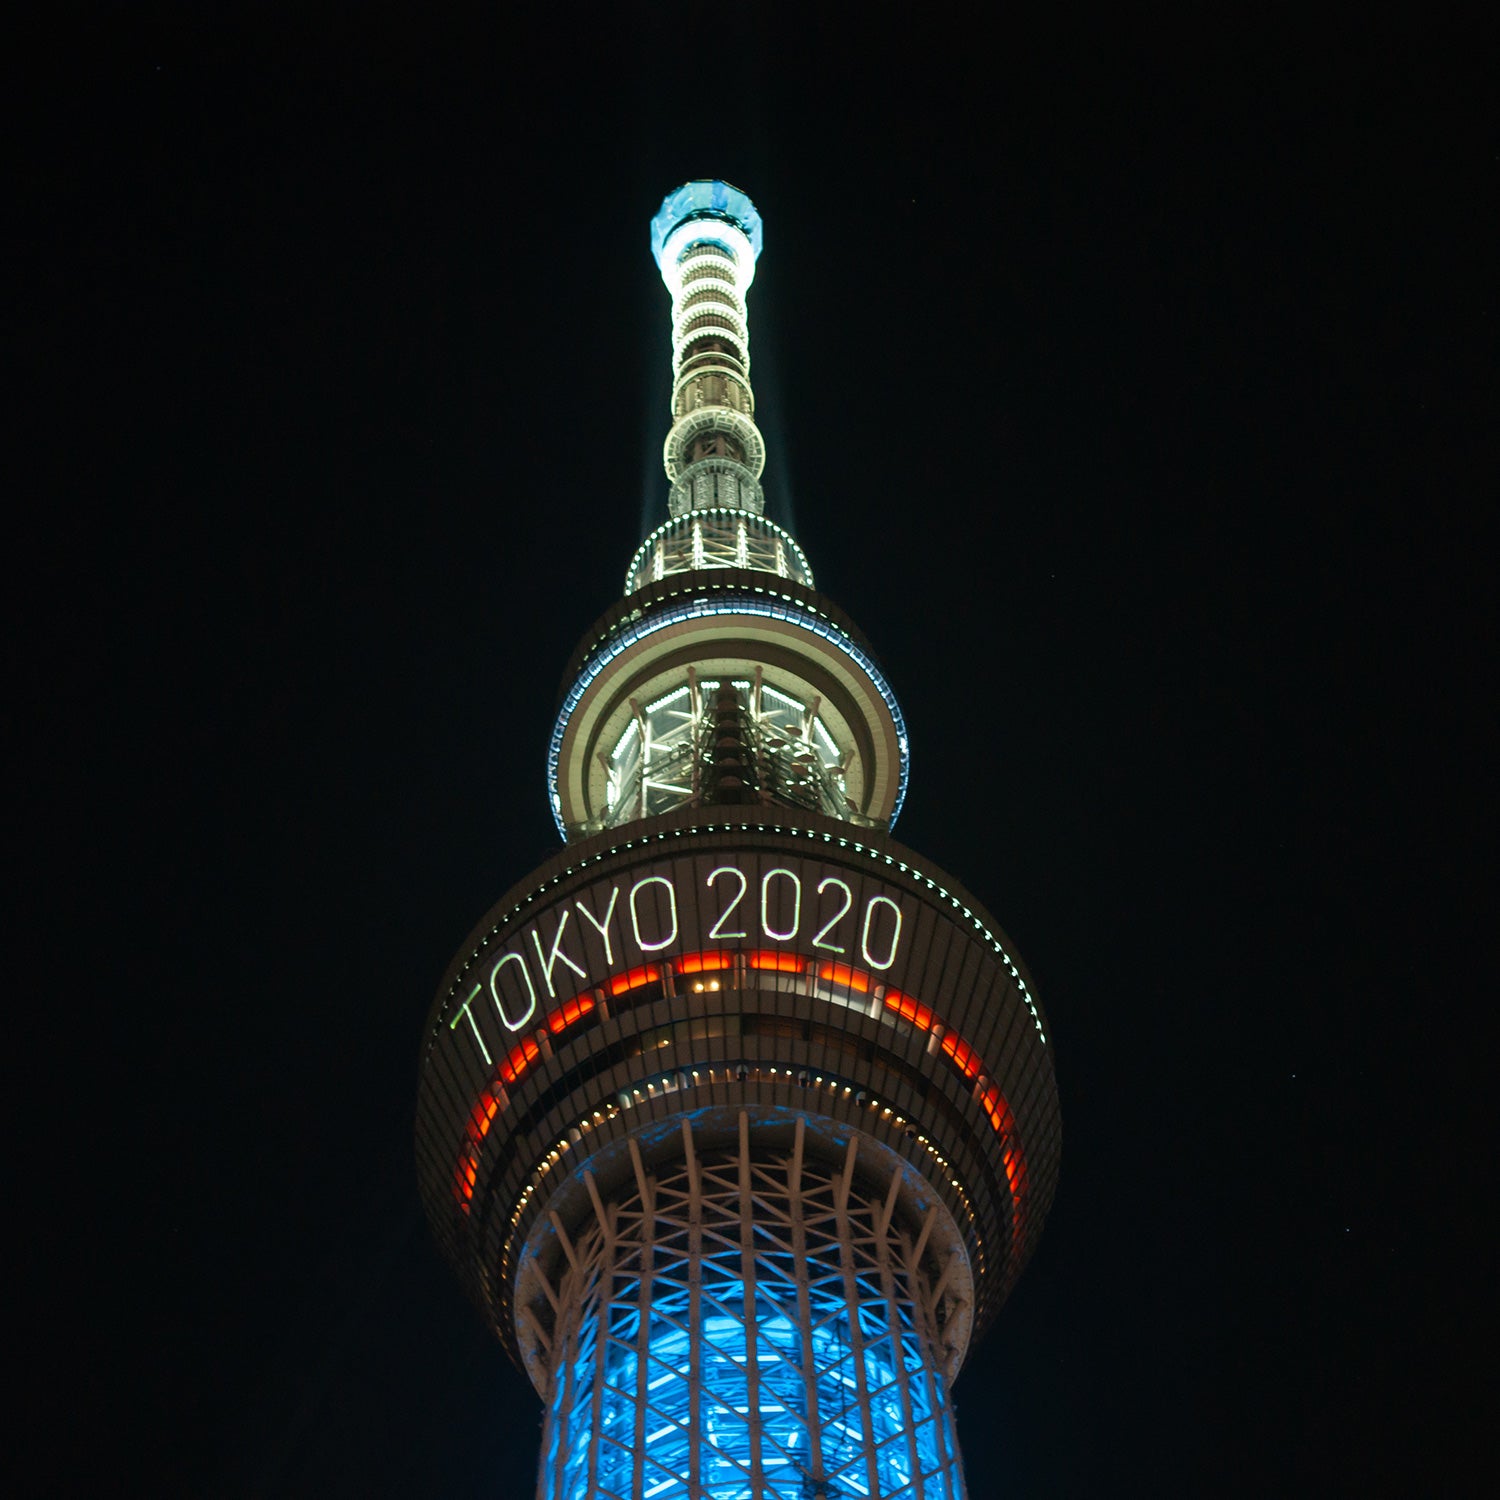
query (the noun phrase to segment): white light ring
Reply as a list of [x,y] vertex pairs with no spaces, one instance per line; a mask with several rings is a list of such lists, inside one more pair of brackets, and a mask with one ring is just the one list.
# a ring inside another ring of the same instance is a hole
[[756,257],[750,240],[737,226],[723,219],[705,216],[686,219],[672,230],[664,240],[658,259],[664,279],[670,288],[683,271],[691,265],[692,257],[684,254],[695,241],[720,244],[731,252],[737,274],[736,280],[747,288],[754,276]]
[[[741,303],[745,303],[748,284],[741,276],[738,267],[716,255],[699,255],[695,252],[683,265],[663,274],[674,304],[691,289],[723,282],[732,285]],[[710,266],[722,274],[713,276],[701,275],[690,280],[686,279],[689,272],[700,271]]]
[[[656,581],[690,572],[729,570],[757,573],[812,588],[805,575],[800,574],[793,559],[783,549],[780,570],[775,564],[773,545],[764,537],[747,536],[742,556],[738,538],[720,532],[705,538],[701,552],[691,538],[676,537],[662,547],[660,555],[647,558],[627,582],[627,593],[634,593]],[[689,512],[684,519],[696,518],[704,512]]]
[[[691,512],[703,513],[726,510],[761,518],[765,511],[765,495],[759,480],[739,461],[723,457],[716,456],[695,461],[684,468],[672,483],[668,498],[669,520],[680,520]],[[713,504],[699,505],[696,491],[699,480],[713,477],[715,490],[721,492],[723,483],[732,481],[738,492],[736,499],[716,498]]]
[[705,431],[720,430],[731,434],[740,441],[745,450],[745,457],[738,461],[758,480],[765,466],[766,458],[764,439],[753,420],[729,407],[701,407],[679,419],[669,431],[663,445],[663,463],[668,479],[674,483],[689,465],[682,457],[682,452],[695,436]]
[[755,407],[754,394],[746,375],[726,365],[705,365],[695,367],[678,375],[674,383],[670,412],[674,420],[681,414],[678,409],[682,395],[690,384],[702,377],[716,375],[735,385],[742,393],[745,399],[744,415],[753,416]]
[[[748,319],[746,300],[731,281],[705,277],[686,284],[672,300],[672,316],[674,324],[684,315],[710,305],[729,305],[742,320]],[[713,298],[705,297],[704,293],[713,293]]]
[[674,273],[680,277],[708,262],[729,268],[738,285],[746,258],[734,242],[735,227],[722,220],[699,219],[679,225],[673,236],[675,254],[663,274]]
[[686,293],[687,289],[698,285],[721,281],[734,287],[737,295],[741,295],[741,281],[738,266],[718,256],[700,255],[696,250],[678,267],[674,268],[678,273],[678,291],[673,295],[680,296]]
[[[690,534],[692,520],[704,518],[722,518],[726,521],[744,521],[751,530],[759,530],[782,542],[804,576],[793,580],[814,588],[812,571],[804,552],[791,534],[773,522],[753,513],[727,507],[706,507],[673,519],[659,526],[645,539],[633,557],[626,576],[626,593],[634,592],[631,584],[638,571],[649,563],[651,553],[658,542],[667,539],[669,533]],[[684,477],[691,477],[689,471],[684,471]]]
[[[673,411],[679,390],[701,373],[726,373],[741,382],[746,390],[750,391],[748,354],[742,361],[737,353],[705,349],[673,361]],[[752,390],[751,410],[754,405]]]
[[707,332],[708,328],[696,329],[689,333],[686,329],[686,324],[696,319],[711,317],[721,319],[724,324],[736,330],[737,337],[741,342],[749,344],[748,316],[730,307],[722,301],[715,301],[686,309],[679,317],[674,317],[672,335],[674,350],[680,348],[685,341]]
[[708,305],[711,300],[729,304],[742,317],[748,316],[747,301],[737,284],[732,279],[705,276],[686,283],[672,299],[672,312],[674,320],[687,311],[691,311],[695,305]]
[[[673,372],[674,382],[682,377],[684,362],[699,356],[689,352],[695,344],[705,340],[712,339],[731,344],[735,352],[732,356],[742,367],[744,377],[748,378],[751,365],[748,337],[742,335],[726,323],[722,322],[697,329],[673,345]],[[718,350],[703,350],[702,353],[724,353]]]

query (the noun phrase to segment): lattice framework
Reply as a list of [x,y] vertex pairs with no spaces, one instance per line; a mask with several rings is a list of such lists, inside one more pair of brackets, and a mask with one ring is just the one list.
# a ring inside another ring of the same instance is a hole
[[[683,571],[728,568],[768,572],[812,588],[814,576],[801,548],[787,531],[764,518],[727,505],[699,506],[695,496],[691,513],[679,514],[652,533],[635,553],[627,574],[626,593],[632,593],[652,582]],[[693,474],[683,476],[683,480],[706,479],[717,485],[727,473],[744,474],[742,467],[723,461],[706,461],[693,466]],[[676,490],[686,487],[681,480]]]
[[[717,718],[714,697],[719,680],[700,677],[689,667],[682,685],[646,705],[631,699],[632,718],[604,760],[608,778],[606,827],[714,800],[711,788]],[[856,822],[865,822],[851,805],[845,780],[846,759],[853,751],[842,749],[819,711],[818,699],[809,703],[766,681],[758,667],[754,678],[732,683],[745,763],[739,768],[750,791],[779,806],[800,807]]]
[[538,1500],[810,1500],[814,1496],[898,1500],[963,1500],[965,1492],[947,1392],[955,1357],[941,1342],[948,1277],[924,1264],[932,1218],[914,1231],[898,1215],[900,1176],[873,1196],[855,1181],[853,1141],[841,1166],[811,1158],[800,1119],[790,1153],[752,1147],[747,1117],[740,1115],[738,1150],[699,1153],[685,1120],[682,1158],[648,1175],[634,1149],[635,1188],[606,1204],[590,1180],[596,1220],[574,1240],[555,1222],[565,1253],[564,1270],[548,1295],[555,1312]]

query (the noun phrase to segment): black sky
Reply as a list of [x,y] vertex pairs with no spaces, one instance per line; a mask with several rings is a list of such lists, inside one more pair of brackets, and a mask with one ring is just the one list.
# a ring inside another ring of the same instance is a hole
[[13,1350],[23,1381],[20,1494],[134,1488],[162,1496],[530,1496],[540,1407],[462,1302],[419,1217],[410,1144],[419,1025],[450,953],[487,905],[554,849],[542,763],[562,669],[583,629],[616,598],[644,516],[664,517],[668,305],[645,228],[662,194],[690,176],[725,176],[755,197],[767,232],[750,308],[771,507],[879,650],[913,731],[912,792],[896,834],[979,893],[1028,959],[1051,1017],[1065,1125],[1061,1189],[1040,1253],[955,1391],[973,1497],[1491,1494],[1494,1189],[1482,932],[1492,930],[1491,510],[1495,491],[1495,134],[1471,35],[1402,26],[1317,30],[1289,15],[1237,34],[992,23],[739,11],[468,10],[446,23],[361,10],[137,6],[16,44],[31,106],[13,137],[17,515],[11,521],[12,788],[15,1156],[26,1190]]

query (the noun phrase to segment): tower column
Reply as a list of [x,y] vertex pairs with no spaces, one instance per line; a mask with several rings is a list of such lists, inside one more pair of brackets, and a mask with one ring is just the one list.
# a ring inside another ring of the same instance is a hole
[[537,1500],[809,1500],[814,1495],[912,1500],[962,1500],[965,1494],[941,1358],[923,1310],[935,1279],[931,1265],[907,1263],[912,1242],[895,1176],[886,1184],[864,1182],[852,1169],[853,1157],[805,1156],[805,1122],[799,1121],[791,1151],[764,1144],[741,1113],[736,1147],[686,1152],[623,1191],[575,1240],[575,1254],[558,1286],[560,1331],[549,1385],[560,1394],[547,1411]]

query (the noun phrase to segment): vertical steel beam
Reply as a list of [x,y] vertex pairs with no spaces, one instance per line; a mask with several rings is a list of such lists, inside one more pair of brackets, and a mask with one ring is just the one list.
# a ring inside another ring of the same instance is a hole
[[639,1318],[636,1349],[637,1377],[632,1463],[633,1494],[640,1495],[645,1493],[644,1459],[645,1452],[647,1404],[649,1395],[649,1355],[652,1315],[654,1255],[656,1232],[655,1225],[654,1184],[647,1182],[637,1144],[632,1137],[630,1148],[638,1184],[641,1207],[639,1237],[641,1260],[638,1296],[639,1302]]
[[757,1283],[751,1193],[751,1164],[747,1114],[741,1110],[739,1117],[738,1175],[743,1319],[745,1342],[745,1359],[749,1412],[751,1485],[753,1495],[761,1495],[764,1485],[760,1399],[759,1344],[757,1334],[756,1287]]
[[805,1210],[802,1192],[802,1167],[805,1142],[805,1118],[799,1116],[795,1124],[793,1154],[787,1166],[788,1205],[797,1302],[797,1318],[806,1432],[808,1436],[808,1477],[821,1477],[825,1472],[823,1430],[818,1391],[819,1373],[812,1337],[814,1316],[812,1308]]
[[[918,1494],[924,1493],[922,1468],[913,1419],[916,1411],[906,1365],[905,1334],[901,1324],[900,1307],[905,1301],[893,1273],[889,1229],[900,1179],[900,1168],[893,1173],[891,1190],[877,1219],[873,1248],[886,1310],[886,1322],[894,1360],[894,1373],[900,1394],[901,1407],[905,1420],[904,1438],[913,1486]],[[914,1308],[913,1321],[915,1330],[916,1314]]]
[[[593,1196],[603,1221],[598,1238],[598,1248],[595,1266],[595,1305],[598,1311],[594,1335],[594,1387],[592,1401],[594,1440],[588,1446],[588,1491],[591,1495],[599,1490],[599,1468],[602,1446],[597,1437],[606,1397],[610,1326],[614,1292],[615,1254],[615,1238],[610,1220],[604,1215],[595,1190]],[[581,1296],[587,1296],[587,1285],[580,1288]],[[587,1180],[593,1186],[591,1174]]]
[[869,1496],[879,1496],[881,1489],[873,1426],[873,1417],[865,1358],[864,1337],[859,1315],[860,1300],[854,1256],[854,1229],[848,1210],[858,1143],[852,1136],[848,1145],[843,1173],[835,1186],[834,1197],[840,1265],[850,1332],[850,1344],[862,1430]]
[[703,1432],[703,1378],[702,1227],[703,1209],[697,1163],[689,1121],[684,1119],[681,1125],[689,1184],[688,1222],[689,1424],[695,1439],[690,1446],[688,1484],[689,1500],[705,1500],[702,1481],[702,1447],[696,1436]]

